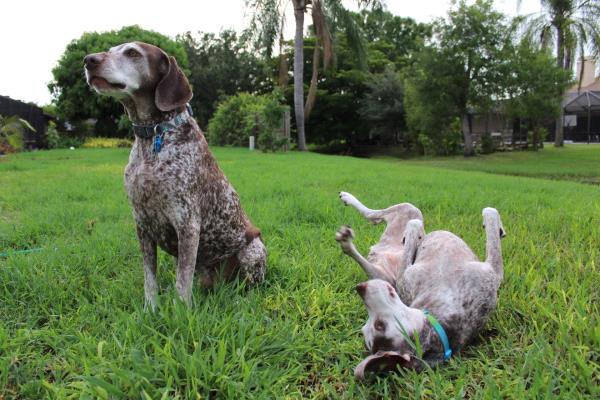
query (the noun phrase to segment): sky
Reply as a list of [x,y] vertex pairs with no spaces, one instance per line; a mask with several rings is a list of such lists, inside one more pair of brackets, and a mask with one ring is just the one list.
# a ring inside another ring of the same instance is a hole
[[[146,29],[154,30],[172,37],[187,31],[217,32],[229,28],[241,31],[246,25],[249,18],[244,8],[245,0],[105,0],[97,2],[66,0],[16,0],[3,2],[0,30],[0,95],[41,105],[50,103],[51,97],[46,85],[52,80],[51,70],[57,63],[69,42],[80,37],[85,31],[105,31],[119,29],[124,26],[136,24]],[[386,0],[387,9],[393,14],[413,18],[420,22],[427,22],[434,18],[444,16],[452,0]],[[495,0],[495,7],[506,14],[513,16],[517,14],[517,0]],[[539,0],[522,0],[519,13],[524,14],[540,11]],[[293,12],[289,7],[286,38],[293,38]],[[350,9],[353,1],[345,1]],[[306,18],[307,25],[311,18]]]

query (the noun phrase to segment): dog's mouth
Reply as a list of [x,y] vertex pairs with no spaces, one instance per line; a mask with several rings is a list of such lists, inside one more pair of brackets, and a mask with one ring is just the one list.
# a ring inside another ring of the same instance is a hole
[[89,84],[96,89],[105,91],[108,90],[121,90],[125,89],[126,85],[121,83],[114,83],[110,82],[104,78],[96,76],[92,76],[89,80]]

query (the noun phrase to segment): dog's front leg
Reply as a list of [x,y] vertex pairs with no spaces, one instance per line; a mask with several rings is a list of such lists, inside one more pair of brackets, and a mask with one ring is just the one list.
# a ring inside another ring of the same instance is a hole
[[394,272],[374,264],[370,262],[361,255],[353,244],[354,235],[353,231],[350,227],[345,225],[340,228],[336,233],[335,239],[339,242],[343,252],[354,259],[363,269],[366,273],[369,279],[381,279],[386,281],[395,286],[395,276]]
[[191,306],[192,297],[193,277],[196,265],[197,254],[199,243],[200,229],[192,225],[178,233],[178,255],[177,259],[176,288],[180,299],[186,303],[186,305]]
[[156,276],[157,266],[157,245],[138,225],[136,229],[142,253],[144,270],[144,282],[145,304],[145,309],[150,309],[154,311],[156,307],[156,303],[158,288]]

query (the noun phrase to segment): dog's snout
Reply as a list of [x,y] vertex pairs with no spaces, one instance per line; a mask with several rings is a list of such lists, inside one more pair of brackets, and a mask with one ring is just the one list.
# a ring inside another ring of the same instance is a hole
[[94,54],[90,54],[84,57],[84,64],[87,69],[92,69],[98,66],[102,62],[103,58],[103,57],[100,53],[96,53]]
[[363,283],[359,283],[356,287],[356,290],[361,297],[364,297],[366,293],[367,289],[367,283],[365,282],[361,282]]

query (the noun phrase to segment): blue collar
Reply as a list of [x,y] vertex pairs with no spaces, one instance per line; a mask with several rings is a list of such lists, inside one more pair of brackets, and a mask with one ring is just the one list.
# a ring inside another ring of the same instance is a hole
[[134,135],[142,139],[147,139],[163,135],[167,132],[176,128],[185,123],[193,114],[191,107],[188,102],[186,105],[186,110],[176,115],[172,119],[156,124],[132,124]]
[[447,361],[452,356],[452,352],[447,335],[444,329],[434,316],[430,314],[428,310],[424,309],[423,311],[429,322],[437,333],[443,345],[444,349],[444,361]]

